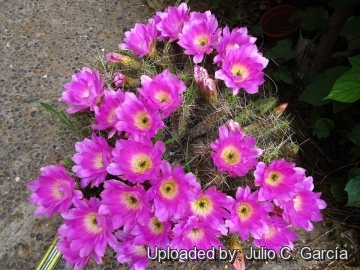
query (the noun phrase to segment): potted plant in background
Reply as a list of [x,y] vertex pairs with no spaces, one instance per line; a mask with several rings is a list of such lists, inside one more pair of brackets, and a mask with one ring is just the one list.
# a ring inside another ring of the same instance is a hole
[[260,26],[263,31],[265,38],[265,42],[271,47],[275,46],[278,41],[285,39],[290,39],[295,46],[299,34],[300,22],[299,20],[291,22],[290,19],[299,9],[294,6],[288,5],[280,5],[269,9],[261,18],[260,22]]

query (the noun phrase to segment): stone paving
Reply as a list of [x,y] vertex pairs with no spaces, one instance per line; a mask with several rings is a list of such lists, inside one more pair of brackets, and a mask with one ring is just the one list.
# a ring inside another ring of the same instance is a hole
[[[15,269],[34,269],[51,243],[58,228],[62,223],[59,215],[48,219],[34,216],[35,207],[27,202],[30,194],[25,184],[38,177],[40,167],[56,163],[66,156],[74,152],[75,137],[54,135],[58,128],[54,119],[38,103],[45,102],[57,108],[65,108],[58,100],[63,90],[63,84],[71,80],[71,75],[86,65],[90,65],[94,56],[116,50],[124,32],[130,28],[137,22],[143,22],[155,13],[146,5],[144,0],[66,0],[62,1],[48,0],[0,0],[0,87],[0,129],[2,135],[0,141],[0,270]],[[100,266],[91,263],[85,269],[126,269],[128,268],[119,266],[110,251],[104,259],[104,264]],[[176,265],[152,266],[151,268],[181,269]],[[56,269],[66,269],[63,259]],[[183,265],[182,269],[190,269],[189,265]],[[208,265],[207,270],[218,267]],[[230,268],[226,264],[219,269]],[[35,101],[32,103],[24,103],[28,100]],[[276,269],[272,266],[268,269]]]
[[[40,167],[50,164],[54,164],[72,151],[77,138],[54,135],[58,128],[54,119],[38,103],[47,102],[57,108],[64,105],[58,101],[63,89],[63,84],[71,80],[71,75],[85,65],[90,65],[94,56],[116,50],[124,32],[130,28],[137,22],[143,22],[154,13],[143,0],[66,0],[62,1],[46,0],[0,0],[0,69],[0,127],[2,136],[0,142],[0,269],[34,269],[53,239],[61,220],[59,215],[50,219],[34,217],[35,207],[28,202],[29,192],[25,184],[38,176]],[[116,268],[116,261],[109,261],[102,266],[93,269]],[[35,100],[39,102],[27,104],[23,100]]]

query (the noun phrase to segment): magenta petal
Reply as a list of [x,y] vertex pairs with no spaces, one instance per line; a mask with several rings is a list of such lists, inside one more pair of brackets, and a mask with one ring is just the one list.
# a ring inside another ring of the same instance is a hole
[[72,76],[72,82],[65,84],[66,91],[62,93],[61,100],[66,103],[72,106],[66,111],[69,113],[74,113],[82,110],[89,109],[93,112],[96,103],[102,94],[104,90],[104,79],[100,79],[99,71],[95,70],[93,73],[90,68],[84,67],[81,72],[80,72]]
[[75,180],[67,174],[66,169],[61,165],[50,165],[40,169],[40,175],[38,179],[30,182],[27,186],[34,192],[31,196],[29,201],[37,205],[38,209],[36,210],[35,215],[44,215],[47,217],[53,216],[52,215],[57,212],[64,212],[68,210],[72,204],[72,201],[74,197],[82,198],[82,194],[79,190],[75,192]]
[[[105,253],[108,243],[114,244],[115,239],[112,233],[114,231],[110,217],[99,214],[98,212],[101,201],[95,198],[91,198],[90,200],[85,199],[76,201],[75,208],[73,208],[67,213],[63,213],[64,223],[59,229],[58,234],[59,239],[58,250],[63,254],[63,258],[67,261],[68,266],[73,265],[79,269],[86,265],[90,258],[94,259],[96,263],[100,264]],[[80,230],[83,233],[79,233]]]
[[244,176],[258,163],[257,158],[261,155],[262,151],[261,149],[255,147],[256,141],[255,137],[244,137],[244,132],[239,129],[229,130],[227,126],[225,125],[219,128],[219,139],[214,142],[210,146],[215,152],[211,152],[211,156],[218,170],[222,172],[228,172],[232,176]]

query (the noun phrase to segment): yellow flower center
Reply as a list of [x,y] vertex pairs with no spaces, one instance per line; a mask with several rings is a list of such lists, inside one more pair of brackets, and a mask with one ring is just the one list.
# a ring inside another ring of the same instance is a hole
[[138,112],[135,116],[135,124],[138,128],[143,129],[147,129],[151,126],[151,122],[149,117],[146,111],[140,111],[142,112]]
[[226,146],[221,153],[221,156],[224,161],[229,165],[233,165],[238,163],[239,162],[241,158],[241,154],[236,147],[232,146]]
[[127,207],[128,208],[135,209],[135,210],[139,208],[140,207],[139,203],[137,199],[133,194],[125,192],[121,196],[121,200]]
[[246,67],[242,66],[237,64],[238,65],[234,65],[231,69],[231,73],[235,76],[239,76],[240,77],[240,81],[239,79],[236,81],[240,82],[247,78],[249,73]]
[[157,100],[159,100],[161,103],[166,102],[167,102],[169,97],[168,93],[167,93],[164,91],[161,91],[157,92],[155,96]]
[[194,230],[193,228],[189,234],[188,233],[188,238],[189,238],[194,242],[201,241],[199,240],[203,239],[204,235],[204,231],[202,229],[198,229],[194,228]]
[[237,213],[241,221],[245,221],[249,219],[252,215],[253,211],[252,207],[248,204],[247,203],[243,203],[239,205],[237,209]]
[[52,191],[55,198],[59,200],[62,198],[63,194],[59,189],[59,182],[64,182],[62,181],[66,182],[65,181],[61,179],[57,179],[56,184],[55,182],[53,186],[52,184]]
[[140,153],[140,154],[135,155],[132,159],[131,163],[131,167],[133,171],[133,172],[140,173],[145,173],[145,172],[153,167],[153,164],[151,159],[148,155]]
[[269,175],[265,180],[265,184],[266,182],[267,184],[272,186],[276,186],[281,183],[283,176],[279,172],[275,171],[271,171]]
[[205,195],[203,195],[198,199],[194,201],[191,203],[191,207],[194,213],[201,216],[205,216],[213,211],[213,203],[209,197]]
[[160,187],[160,191],[163,197],[167,199],[173,199],[178,193],[178,186],[176,182],[172,179],[165,181]]
[[165,228],[165,227],[162,222],[157,219],[159,218],[154,217],[152,219],[151,217],[149,224],[151,231],[155,234],[159,234],[163,232]]
[[146,246],[144,245],[140,245],[142,246],[134,246],[135,252],[137,255],[142,257],[146,256]]
[[90,231],[94,233],[98,233],[102,231],[102,228],[99,228],[97,224],[96,218],[97,214],[96,212],[89,212],[85,217],[85,227]]
[[113,119],[116,113],[116,110],[114,109],[112,109],[109,113],[107,117],[107,121],[111,123],[114,121]]
[[103,167],[104,165],[102,157],[102,153],[97,153],[94,158],[94,163],[95,169],[99,169]]
[[264,236],[265,239],[270,239],[274,236],[276,232],[275,228],[271,228],[273,227],[269,228],[268,234],[267,232]]
[[200,46],[201,49],[204,50],[204,46],[208,44],[209,42],[209,40],[207,36],[201,36],[196,39],[195,40],[195,44]]
[[301,210],[302,202],[302,201],[300,196],[296,196],[294,200],[293,199],[294,203],[294,209],[297,211]]

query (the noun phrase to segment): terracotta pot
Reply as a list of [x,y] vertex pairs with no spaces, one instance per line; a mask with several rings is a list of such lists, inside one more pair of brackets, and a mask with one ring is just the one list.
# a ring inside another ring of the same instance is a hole
[[300,26],[300,20],[293,23],[288,22],[290,18],[295,12],[299,11],[296,7],[289,5],[281,5],[276,7],[269,9],[262,17],[260,21],[260,26],[264,33],[266,43],[271,47],[275,46],[278,41],[284,39],[288,39],[292,40],[293,44],[296,44],[297,39]]

